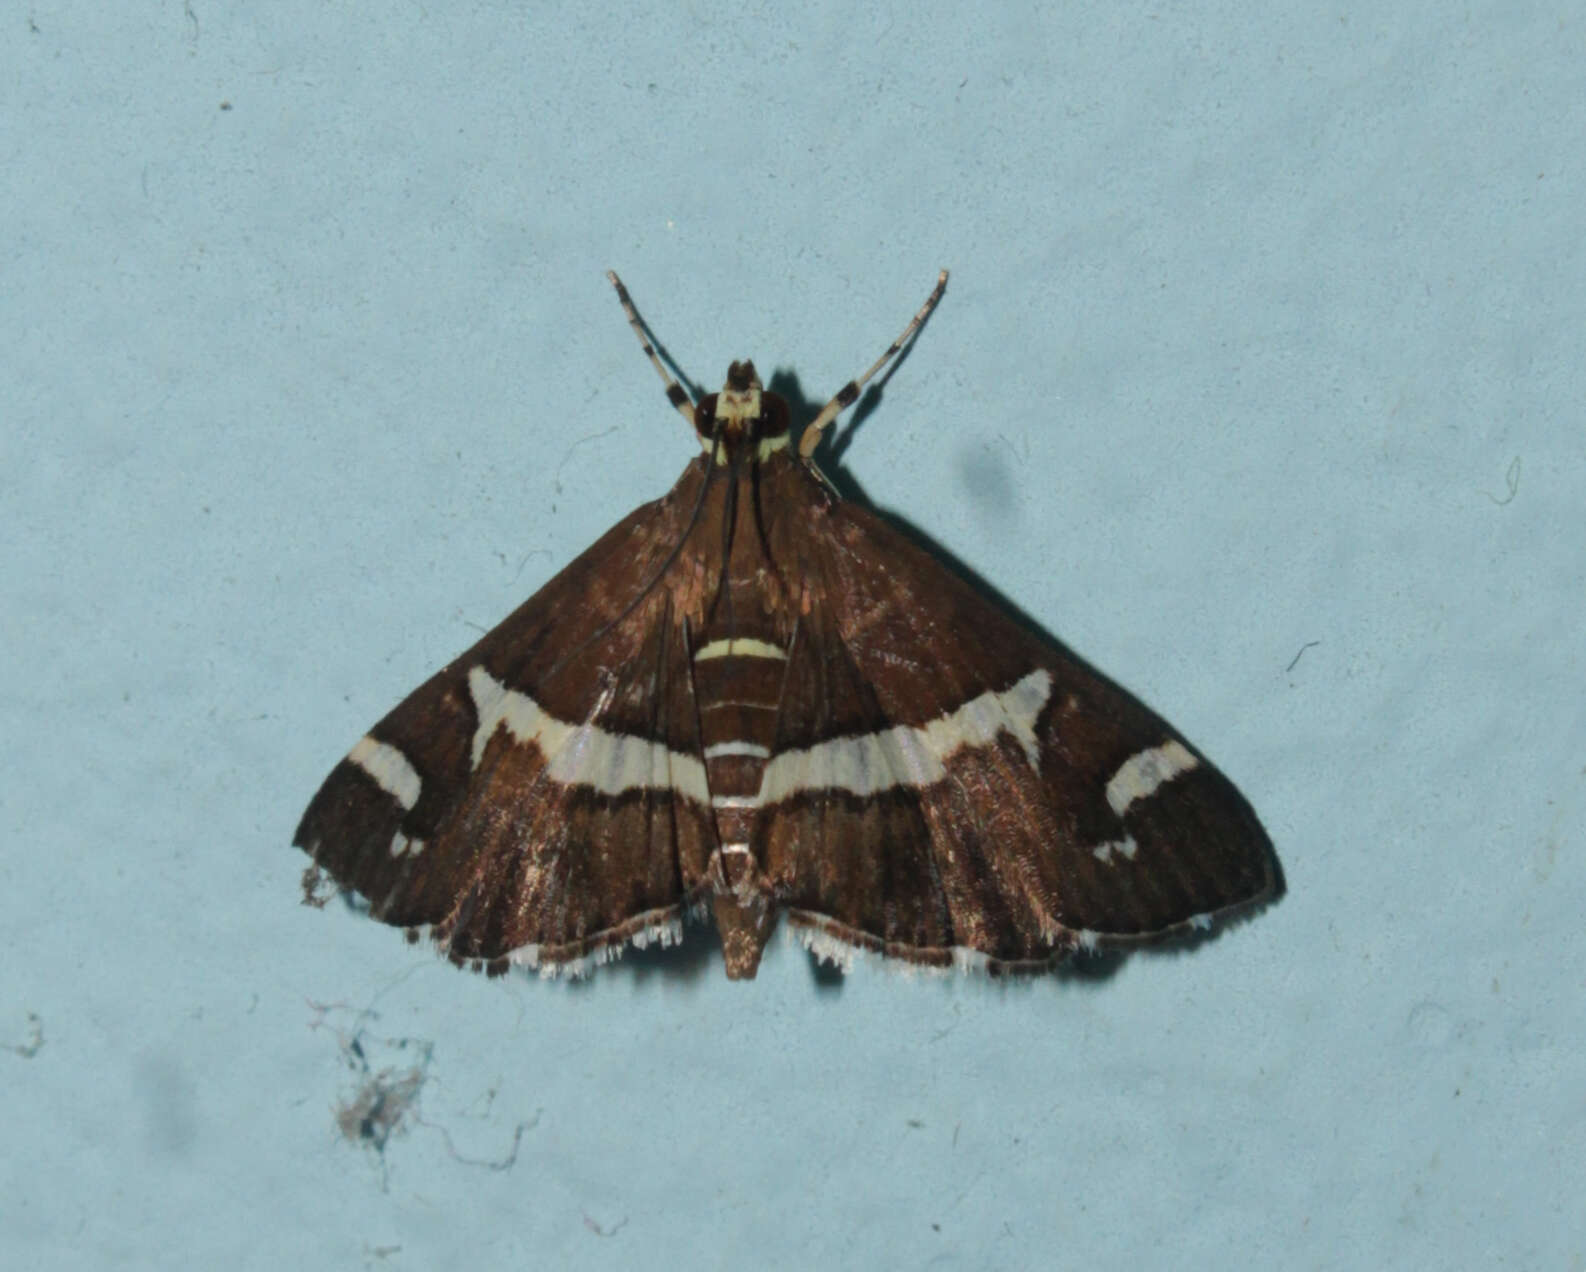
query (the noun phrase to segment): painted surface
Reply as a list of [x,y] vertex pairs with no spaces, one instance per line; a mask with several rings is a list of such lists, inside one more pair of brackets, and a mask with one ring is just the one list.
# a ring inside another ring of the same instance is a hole
[[[0,1056],[10,1149],[0,1161],[3,1266],[278,1269],[688,1266],[1566,1268],[1586,1263],[1577,1184],[1586,1084],[1586,733],[1580,509],[1586,507],[1581,26],[1571,6],[1013,6],[969,20],[950,7],[575,6],[128,5],[40,0],[10,7],[0,48],[5,193],[0,732],[6,921],[0,928]],[[600,271],[617,266],[685,372],[711,389],[734,357],[819,404],[879,353],[943,264],[954,272],[940,309],[878,397],[838,421],[823,456],[1160,711],[1250,795],[1283,855],[1290,895],[1273,911],[1192,951],[1033,986],[877,974],[864,957],[836,981],[781,934],[747,986],[665,939],[576,987],[460,974],[373,921],[293,904],[302,857],[286,844],[313,785],[382,712],[639,501],[661,494],[696,447],[637,347]]]

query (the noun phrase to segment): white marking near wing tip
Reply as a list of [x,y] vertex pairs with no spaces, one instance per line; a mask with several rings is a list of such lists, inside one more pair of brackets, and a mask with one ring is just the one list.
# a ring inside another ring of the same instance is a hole
[[1200,931],[1210,930],[1213,926],[1214,922],[1213,914],[1208,913],[1200,913],[1190,917],[1187,921],[1188,927]]
[[1092,850],[1094,856],[1104,864],[1111,864],[1111,857],[1115,853],[1129,860],[1133,860],[1138,850],[1138,845],[1134,838],[1126,835],[1122,840],[1106,842],[1096,846]]
[[788,654],[786,650],[772,643],[752,638],[715,639],[701,647],[693,656],[695,662],[731,656],[767,658],[786,661]]
[[763,773],[759,800],[764,806],[805,790],[840,789],[865,797],[898,786],[925,787],[946,778],[945,760],[965,748],[991,746],[1004,731],[1017,739],[1032,767],[1039,767],[1039,749],[1033,728],[1051,692],[1051,675],[1044,669],[1036,669],[1005,691],[983,694],[924,726],[899,725],[873,733],[832,739],[804,749],[784,752],[772,758]]
[[508,953],[507,958],[514,965],[536,970],[542,979],[580,979],[590,974],[598,967],[619,960],[629,946],[642,950],[653,944],[659,948],[667,948],[681,943],[684,934],[681,915],[673,914],[636,930],[627,938],[596,947],[584,955],[559,961],[543,958],[541,944],[529,944]]
[[1170,740],[1165,744],[1138,752],[1123,763],[1106,785],[1106,798],[1114,813],[1120,818],[1134,802],[1150,796],[1162,785],[1175,777],[1198,767],[1199,760],[1177,740]]
[[953,965],[962,973],[969,974],[986,972],[991,961],[989,956],[983,952],[966,946],[953,946]]
[[633,735],[612,733],[592,723],[574,724],[562,721],[545,711],[531,696],[505,687],[481,665],[469,670],[468,683],[479,720],[473,739],[472,768],[478,768],[490,739],[503,724],[518,743],[533,743],[546,758],[549,777],[565,785],[582,785],[612,796],[636,789],[671,790],[705,804],[710,798],[704,765],[696,757],[669,750],[662,742]]
[[680,916],[675,915],[638,931],[629,939],[634,948],[642,950],[648,948],[652,943],[661,948],[669,948],[682,942],[683,936],[683,924]]
[[597,968],[620,959],[624,951],[622,943],[611,946],[601,946],[582,956],[561,961],[537,960],[535,965],[539,976],[546,980],[561,979],[578,980],[589,976]]
[[419,839],[411,839],[399,829],[393,835],[390,845],[390,853],[393,858],[399,858],[405,856],[417,857],[425,849],[426,841]]
[[418,773],[406,756],[395,747],[366,735],[352,749],[347,756],[348,761],[359,767],[407,811],[411,810],[419,800],[422,784]]
[[823,928],[790,924],[789,931],[791,938],[822,962],[832,965],[845,974],[852,970],[857,954],[862,951],[858,947],[831,934]]
[[[956,945],[951,948],[951,964],[945,966],[886,956],[875,950],[843,939],[813,921],[787,923],[787,938],[808,950],[822,961],[836,966],[846,973],[860,956],[878,958],[887,972],[910,979],[917,977],[940,978],[957,973],[968,975],[988,973],[994,960],[986,953],[968,946]],[[1092,950],[1098,945],[1099,932],[1081,931],[1073,934],[1083,949]],[[1053,933],[1067,933],[1068,929],[1054,928]]]
[[1096,930],[1082,929],[1075,933],[1079,949],[1088,953],[1095,951],[1099,945],[1099,934]]

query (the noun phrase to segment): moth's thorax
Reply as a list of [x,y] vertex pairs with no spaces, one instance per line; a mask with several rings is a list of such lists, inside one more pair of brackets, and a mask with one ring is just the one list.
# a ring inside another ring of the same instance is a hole
[[727,464],[737,455],[752,455],[761,458],[788,445],[789,413],[786,401],[778,395],[764,390],[752,361],[734,362],[730,365],[722,390],[704,397],[698,404],[695,413],[696,428],[702,445],[707,452],[716,454],[718,462]]

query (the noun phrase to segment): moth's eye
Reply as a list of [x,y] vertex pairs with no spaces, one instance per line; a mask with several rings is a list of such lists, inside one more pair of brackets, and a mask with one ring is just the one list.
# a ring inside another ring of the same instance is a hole
[[696,406],[694,415],[696,431],[701,439],[709,439],[715,429],[716,421],[715,409],[717,398],[715,394],[705,396]]

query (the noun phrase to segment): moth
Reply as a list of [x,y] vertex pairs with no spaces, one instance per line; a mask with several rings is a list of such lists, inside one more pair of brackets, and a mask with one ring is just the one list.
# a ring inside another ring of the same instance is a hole
[[729,978],[753,978],[779,914],[813,954],[846,967],[857,950],[928,968],[1042,970],[1073,954],[1190,933],[1273,894],[1279,876],[1269,840],[1239,792],[1164,721],[940,563],[878,513],[839,496],[813,459],[823,431],[918,331],[946,288],[944,270],[924,306],[871,369],[839,391],[793,443],[788,402],[764,388],[752,362],[732,362],[721,390],[693,400],[668,371],[620,279],[608,274],[631,325],[701,447],[670,492],[631,513],[474,646],[432,676],[365,735],[328,776],[301,820],[294,842],[311,856],[304,897],[322,905],[327,881],[363,896],[374,918],[432,938],[454,962],[498,974],[515,965],[577,975],[633,946],[680,942],[686,919],[714,918]]

